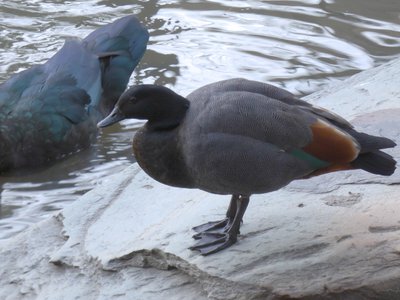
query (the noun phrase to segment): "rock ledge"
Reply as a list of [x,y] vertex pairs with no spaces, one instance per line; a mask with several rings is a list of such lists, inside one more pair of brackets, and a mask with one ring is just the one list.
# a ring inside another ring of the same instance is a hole
[[[132,165],[119,174],[104,179],[99,185],[53,217],[35,225],[13,238],[0,243],[0,299],[280,299],[400,299],[400,170],[390,177],[381,177],[358,171],[329,174],[308,180],[298,181],[277,192],[253,196],[242,227],[242,234],[237,244],[222,252],[205,258],[187,249],[193,243],[191,226],[223,217],[230,197],[213,195],[197,190],[177,189],[159,184],[144,174],[137,165]],[[332,110],[352,121],[358,127],[369,133],[387,136],[400,142],[400,60],[395,60],[380,67],[366,71],[308,97],[309,101]],[[398,147],[387,152],[400,159],[400,151]]]

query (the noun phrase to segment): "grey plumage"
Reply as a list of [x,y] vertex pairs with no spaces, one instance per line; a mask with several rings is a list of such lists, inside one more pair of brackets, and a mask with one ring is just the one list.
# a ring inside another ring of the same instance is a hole
[[135,118],[149,120],[136,134],[133,143],[133,150],[138,163],[151,177],[165,184],[178,187],[197,188],[216,194],[232,194],[232,200],[225,220],[217,222],[211,222],[194,228],[198,233],[193,237],[201,241],[191,249],[199,250],[204,255],[214,253],[235,243],[241,221],[251,194],[264,193],[276,190],[296,179],[319,175],[328,172],[358,168],[376,174],[389,175],[394,172],[396,163],[392,157],[379,150],[395,146],[394,142],[389,139],[357,132],[351,124],[338,115],[298,99],[288,92],[268,84],[242,79],[232,79],[207,85],[196,90],[185,98],[164,87],[149,85],[144,85],[131,88],[122,95],[111,114],[97,125],[104,128],[124,118]]

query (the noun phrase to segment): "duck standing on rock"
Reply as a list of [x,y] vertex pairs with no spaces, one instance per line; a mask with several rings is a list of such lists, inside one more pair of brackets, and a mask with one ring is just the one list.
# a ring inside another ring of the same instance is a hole
[[95,139],[97,132],[96,123],[107,115],[125,89],[134,69],[145,52],[149,36],[145,27],[133,16],[126,16],[91,33],[84,40],[76,39],[67,40],[62,48],[44,64],[35,66],[19,73],[0,85],[0,173],[15,169],[40,166],[89,146]]
[[190,249],[199,251],[204,255],[214,253],[230,246],[236,242],[242,218],[252,194],[266,193],[280,189],[294,180],[342,170],[361,169],[374,174],[389,176],[394,172],[396,163],[394,158],[379,150],[396,146],[392,140],[357,132],[352,125],[338,115],[300,100],[287,91],[264,83],[242,79],[231,79],[207,85],[196,90],[185,98],[165,87],[153,85],[143,85],[132,87],[121,96],[110,115],[99,123],[98,127],[105,127],[126,118],[144,119],[149,121],[135,134],[133,141],[133,150],[137,161],[146,173],[159,182],[173,186],[187,188],[196,188],[216,194],[231,194],[232,198],[224,220],[204,224],[193,228],[198,232],[194,237],[199,242]]

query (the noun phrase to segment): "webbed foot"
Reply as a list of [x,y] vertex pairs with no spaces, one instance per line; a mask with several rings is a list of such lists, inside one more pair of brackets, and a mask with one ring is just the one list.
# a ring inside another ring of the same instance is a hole
[[203,256],[207,255],[212,254],[229,247],[234,244],[237,240],[237,235],[228,233],[208,232],[198,233],[199,242],[193,246],[188,249],[195,250],[199,251]]
[[204,233],[211,232],[225,233],[224,232],[227,225],[232,222],[229,218],[225,218],[225,219],[218,221],[208,222],[197,226],[192,228],[193,230],[197,232],[196,234],[192,236],[195,239],[201,239],[201,235]]
[[233,195],[228,209],[226,218],[220,221],[210,222],[192,228],[198,233],[192,236],[194,239],[199,240],[195,245],[188,249],[199,251],[203,255],[207,255],[212,254],[229,247],[235,243],[236,243],[239,232],[241,222],[249,201],[249,197],[246,197],[237,195]]

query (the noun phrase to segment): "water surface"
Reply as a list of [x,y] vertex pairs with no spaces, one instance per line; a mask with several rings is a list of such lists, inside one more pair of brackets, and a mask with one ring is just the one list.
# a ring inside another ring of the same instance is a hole
[[[0,83],[13,74],[38,63],[43,63],[61,47],[65,39],[72,36],[84,37],[93,30],[118,18],[133,13],[149,28],[151,37],[147,52],[131,79],[131,84],[154,83],[166,85],[185,95],[194,89],[210,82],[235,77],[241,77],[273,83],[301,96],[317,90],[327,84],[380,64],[396,57],[400,52],[400,3],[396,0],[363,0],[243,1],[162,1],[96,0],[82,1],[44,0],[7,0],[0,3]],[[134,161],[130,144],[133,133],[142,123],[131,121],[126,121],[121,124],[104,130],[94,146],[52,166],[29,174],[15,174],[1,177],[0,239],[8,238],[31,224],[49,216],[98,184],[103,177],[117,172]]]

